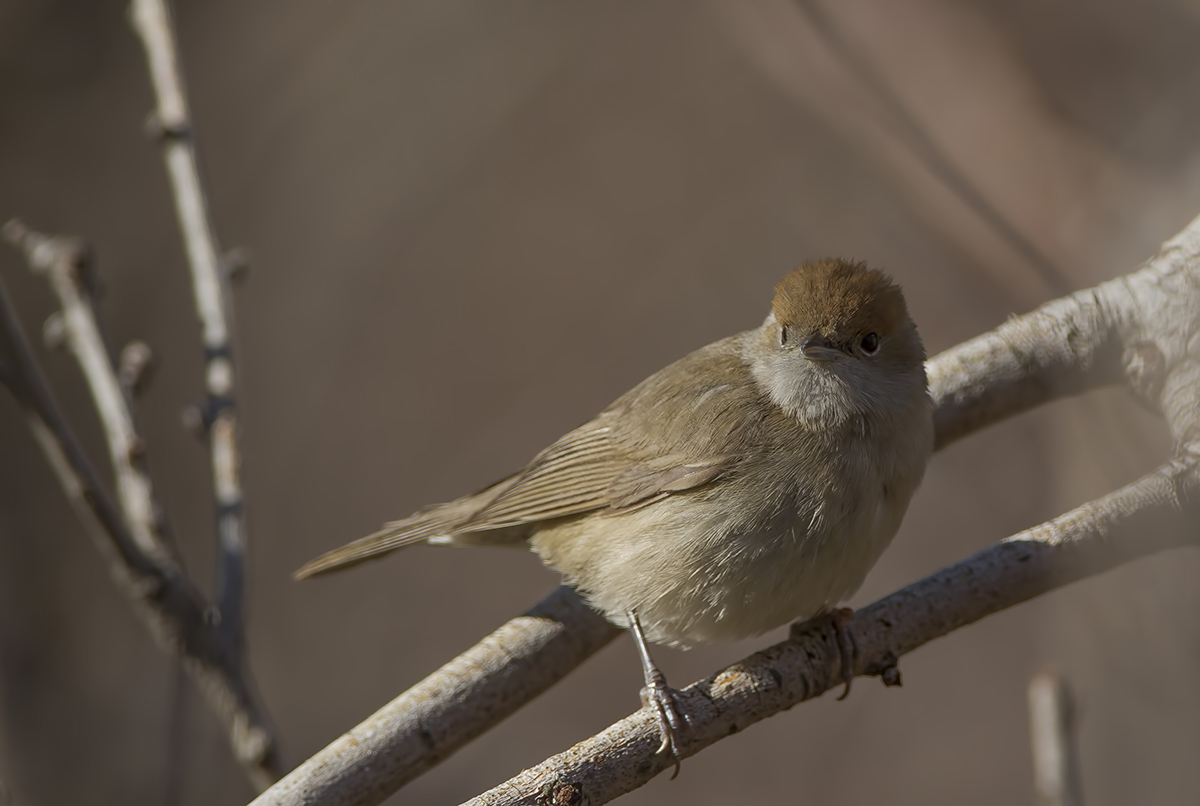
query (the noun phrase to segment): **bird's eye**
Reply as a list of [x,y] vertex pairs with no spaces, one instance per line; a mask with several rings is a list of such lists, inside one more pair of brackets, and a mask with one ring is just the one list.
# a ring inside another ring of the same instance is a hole
[[863,351],[869,354],[875,353],[879,346],[879,338],[876,333],[870,332],[863,336],[861,340],[860,345]]
[[785,325],[781,327],[780,344],[782,346],[786,346],[788,339],[788,329]]

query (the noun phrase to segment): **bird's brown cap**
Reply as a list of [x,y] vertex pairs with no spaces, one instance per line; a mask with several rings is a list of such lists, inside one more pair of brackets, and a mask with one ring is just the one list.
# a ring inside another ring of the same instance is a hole
[[829,337],[839,335],[845,337],[875,331],[881,338],[900,328],[908,319],[907,307],[901,290],[887,275],[862,263],[835,258],[807,262],[785,276],[776,287],[773,305],[774,318],[780,325],[804,334],[818,334]]

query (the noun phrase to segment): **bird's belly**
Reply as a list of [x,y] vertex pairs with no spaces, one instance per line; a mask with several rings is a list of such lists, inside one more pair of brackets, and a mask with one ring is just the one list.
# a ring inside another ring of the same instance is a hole
[[588,518],[562,528],[541,530],[530,539],[534,550],[550,565],[558,569],[584,594],[590,604],[619,626],[627,626],[627,611],[636,612],[651,641],[685,646],[748,638],[795,620],[811,616],[853,594],[895,532],[903,512],[886,511],[892,506],[885,498],[876,506],[854,507],[840,514],[786,507],[750,527],[734,522],[718,500],[709,505],[669,498],[653,506],[617,516]]

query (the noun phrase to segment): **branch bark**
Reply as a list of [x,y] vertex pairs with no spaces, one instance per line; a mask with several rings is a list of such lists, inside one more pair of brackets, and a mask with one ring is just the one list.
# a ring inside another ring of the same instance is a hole
[[[857,611],[853,629],[858,652],[855,674],[880,675],[895,682],[897,658],[932,640],[996,612],[1072,582],[1162,550],[1196,544],[1195,524],[1200,512],[1200,479],[1195,458],[1171,462],[1131,485],[1016,536]],[[840,653],[826,625],[811,622],[794,628],[792,638],[753,655],[682,691],[680,700],[689,720],[681,753],[685,758],[756,722],[841,685]],[[546,792],[553,793],[554,802],[602,804],[641,786],[674,763],[667,755],[655,754],[661,740],[654,714],[644,708],[593,737],[467,802],[469,806],[543,804]]]
[[[1141,556],[1194,541],[1200,425],[1200,335],[1200,221],[1198,217],[1138,272],[1052,302],[931,359],[928,366],[938,448],[1005,418],[1055,399],[1126,380],[1143,401],[1165,413],[1177,444],[1177,458],[1136,483],[1013,538],[860,610],[855,619],[860,666],[855,672],[893,677],[897,657],[940,635],[1046,591]],[[303,803],[334,806],[374,804],[512,712],[499,708],[452,709],[455,732],[435,735],[435,726],[376,715],[305,763],[256,800],[255,805]],[[685,706],[692,719],[683,755],[690,755],[731,732],[828,689],[840,678],[838,654],[823,631],[802,628],[794,637],[685,690]],[[472,803],[533,803],[549,794],[566,802],[602,803],[647,781],[670,764],[654,753],[658,745],[655,719],[641,710],[596,737],[507,782]],[[500,688],[491,671],[525,664],[554,666],[581,661],[587,654],[568,656],[562,643],[525,642],[506,626],[388,706],[388,710],[416,691],[433,692],[434,700],[422,699],[423,709],[451,708],[464,684],[484,703]],[[595,616],[569,625],[579,642],[599,647],[612,638],[612,628]],[[530,680],[517,697],[508,688],[505,702],[529,701],[557,679]],[[424,738],[423,752],[398,754],[394,747],[419,747],[417,734]],[[460,676],[469,656],[477,665],[467,680]],[[393,734],[374,731],[386,723]]]
[[278,778],[280,767],[276,742],[239,659],[216,634],[210,614],[212,609],[182,573],[168,552],[146,549],[106,491],[98,475],[70,429],[33,356],[4,287],[0,281],[0,380],[9,388],[28,418],[30,428],[77,514],[108,563],[115,584],[124,593],[160,648],[177,658],[226,727],[234,753],[256,787],[262,789]]
[[524,615],[513,620],[397,698],[304,763],[253,802],[254,806],[277,804],[322,803],[327,804],[378,803],[529,702],[619,635],[621,631],[594,612],[564,585]]
[[170,11],[163,0],[131,0],[129,17],[144,47],[157,104],[153,126],[160,142],[192,275],[194,296],[201,325],[206,356],[205,381],[207,400],[203,418],[209,439],[216,510],[219,551],[217,566],[217,605],[220,635],[240,655],[244,638],[244,586],[247,533],[240,476],[241,456],[235,400],[236,376],[233,355],[232,317],[227,272],[219,250],[199,174],[190,117]]
[[1074,703],[1065,681],[1056,673],[1045,671],[1033,676],[1028,687],[1028,700],[1034,788],[1039,806],[1083,806],[1075,738]]
[[74,355],[90,391],[103,428],[115,476],[118,499],[129,529],[141,552],[160,565],[174,563],[177,557],[163,534],[160,508],[154,497],[151,480],[145,465],[144,444],[135,427],[130,399],[118,376],[112,355],[102,334],[94,306],[85,286],[83,274],[90,271],[88,251],[78,238],[50,237],[34,231],[18,220],[11,220],[3,227],[3,236],[23,252],[32,271],[46,278],[60,305],[60,321],[66,348]]

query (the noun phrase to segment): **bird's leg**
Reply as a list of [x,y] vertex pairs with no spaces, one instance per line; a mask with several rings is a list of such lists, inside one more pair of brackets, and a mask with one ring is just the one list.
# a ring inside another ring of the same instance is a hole
[[672,780],[679,774],[681,759],[678,748],[680,741],[679,737],[683,722],[676,698],[676,692],[668,686],[664,675],[656,666],[651,658],[643,630],[635,612],[630,610],[627,615],[643,668],[645,687],[642,691],[643,706],[653,704],[658,720],[662,742],[656,753],[660,754],[669,750],[674,762],[675,767]]
[[857,645],[853,631],[850,626],[853,620],[854,612],[851,608],[837,608],[830,613],[830,621],[840,656],[840,663],[842,679],[845,687],[843,693],[836,699],[840,701],[846,699],[849,695],[854,674],[857,651]]

